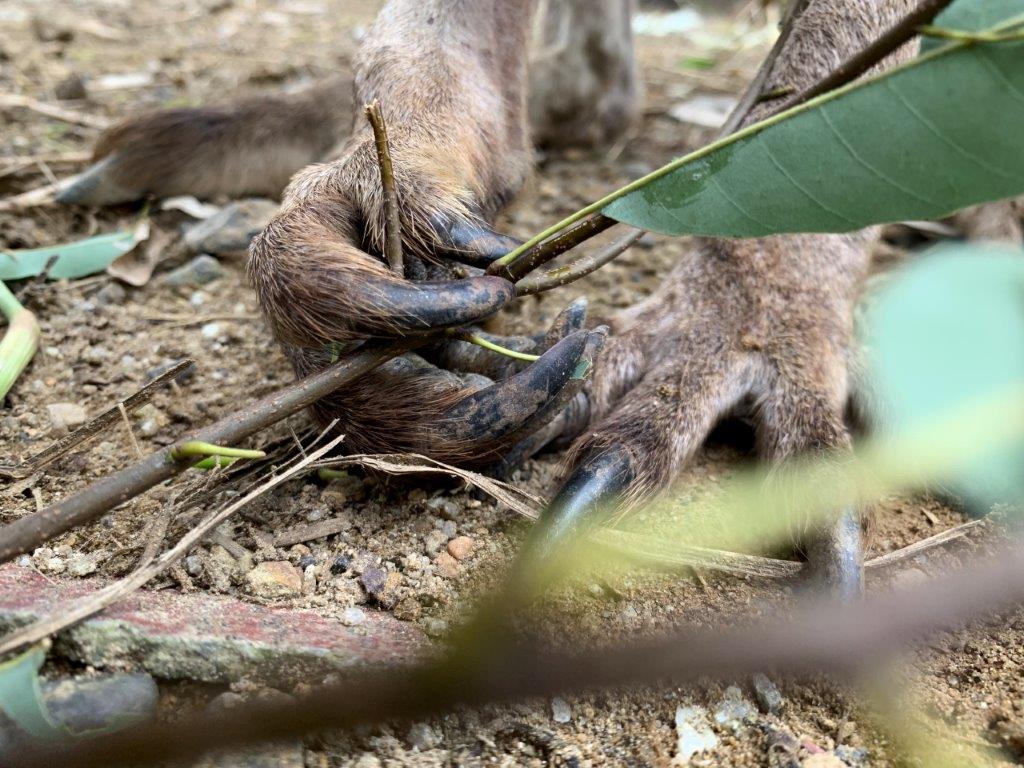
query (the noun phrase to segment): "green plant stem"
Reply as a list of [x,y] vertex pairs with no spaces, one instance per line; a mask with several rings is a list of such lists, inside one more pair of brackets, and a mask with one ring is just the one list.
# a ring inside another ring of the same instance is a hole
[[211,470],[216,468],[227,467],[235,463],[238,459],[224,456],[218,455],[208,457],[192,466],[192,469]]
[[920,27],[919,31],[920,35],[967,43],[989,43],[1012,42],[1024,40],[1024,31],[1005,33],[973,32],[962,30],[950,29],[928,25]]
[[515,359],[523,361],[532,362],[539,359],[539,355],[524,353],[513,350],[490,341],[476,334],[470,332],[457,329],[453,329],[447,332],[450,337],[476,345],[502,355]]
[[7,330],[0,343],[0,403],[4,399],[18,378],[32,359],[38,348],[40,336],[40,329],[35,315],[23,307],[7,286],[0,280],[0,310],[7,319],[9,324]]
[[239,458],[254,459],[266,457],[265,451],[243,449],[220,446],[200,441],[190,441],[175,447],[168,454],[171,460],[178,461],[191,456]]
[[346,471],[327,468],[320,468],[317,473],[319,479],[326,480],[343,479],[349,477],[349,475]]

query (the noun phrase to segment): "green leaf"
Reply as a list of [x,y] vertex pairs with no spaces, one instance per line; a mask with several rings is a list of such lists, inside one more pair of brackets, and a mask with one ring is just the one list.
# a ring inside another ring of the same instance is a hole
[[52,720],[44,704],[38,676],[38,671],[45,659],[45,651],[41,645],[37,645],[24,653],[0,665],[0,708],[23,730],[31,736],[38,739],[52,740],[65,738],[69,735]]
[[[901,272],[885,287],[867,314],[869,364],[874,384],[886,410],[879,416],[898,433],[907,433],[931,423],[950,412],[976,402],[993,402],[1009,393],[1024,391],[1024,251],[1010,247],[948,246],[935,249]],[[1017,439],[1010,446],[984,451],[952,480],[969,495],[989,504],[999,501],[1024,502],[1024,440]],[[951,440],[965,439],[960,434],[947,437]]]
[[9,251],[0,251],[0,280],[14,280],[41,275],[51,258],[56,255],[57,259],[47,276],[53,279],[67,278],[74,279],[101,272],[118,257],[131,250],[137,245],[140,239],[137,231],[121,231],[97,236],[75,242],[41,248]]
[[[940,217],[965,206],[1024,193],[1024,157],[1019,141],[1024,132],[1024,41],[994,43],[947,44],[899,68],[847,86],[750,127],[668,166],[591,206],[622,222],[663,233],[750,237],[789,232],[844,232],[883,222]],[[1024,15],[1000,26],[997,31],[1017,30],[1024,22]],[[959,0],[965,10],[985,5],[985,0]],[[1023,7],[1018,3],[997,3],[1004,13],[1012,4],[1019,15]]]
[[[953,3],[934,19],[933,25],[942,28],[973,32],[979,32],[992,28],[1004,20],[1021,13],[1021,0],[959,0]],[[921,52],[927,52],[946,44],[946,41],[928,37],[923,37],[921,43]]]

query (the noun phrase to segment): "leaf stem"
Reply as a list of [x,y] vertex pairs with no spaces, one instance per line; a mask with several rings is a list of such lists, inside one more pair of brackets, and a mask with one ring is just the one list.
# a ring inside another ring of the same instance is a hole
[[473,344],[505,356],[522,361],[532,362],[539,359],[539,355],[530,354],[516,351],[490,341],[479,335],[468,331],[457,329],[451,329],[446,333],[450,337]]
[[381,177],[385,218],[385,257],[391,269],[400,277],[404,277],[404,264],[402,248],[401,224],[393,169],[385,121],[377,99],[370,104],[364,106],[364,111],[373,131]]
[[235,448],[215,445],[211,443],[200,441],[189,441],[176,446],[168,454],[171,460],[176,461],[195,456],[214,457],[245,458],[249,459],[264,458],[266,455],[264,451]]
[[4,399],[17,379],[28,365],[38,348],[40,336],[40,329],[35,315],[23,307],[4,282],[0,281],[0,310],[10,323],[0,343],[0,403]]

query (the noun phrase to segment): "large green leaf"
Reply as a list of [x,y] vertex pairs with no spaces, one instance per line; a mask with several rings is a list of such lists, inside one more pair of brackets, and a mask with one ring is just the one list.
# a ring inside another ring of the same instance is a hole
[[[935,18],[934,26],[954,30],[978,32],[997,26],[1000,22],[1022,12],[1022,0],[957,0]],[[936,38],[922,38],[921,50],[926,52],[944,45],[946,41]]]
[[[946,44],[904,66],[825,95],[684,158],[623,190],[634,190],[601,203],[605,214],[635,226],[670,234],[701,234],[717,236],[757,236],[787,232],[841,232],[883,222],[939,217],[964,206],[1024,193],[1024,40],[994,43]],[[1019,15],[997,27],[1002,31],[1018,31],[1024,23],[1024,2],[961,0],[952,8],[953,20],[974,13],[986,17],[1013,9]]]
[[[972,403],[997,402],[1024,390],[1024,253],[1021,249],[948,246],[934,249],[900,273],[887,285],[867,314],[867,345],[872,379],[884,406],[883,421],[896,433],[914,432]],[[989,503],[997,501],[1024,502],[1024,441],[1018,439],[1013,446],[983,451],[951,479],[971,496]],[[967,439],[960,433],[945,438],[954,442]]]

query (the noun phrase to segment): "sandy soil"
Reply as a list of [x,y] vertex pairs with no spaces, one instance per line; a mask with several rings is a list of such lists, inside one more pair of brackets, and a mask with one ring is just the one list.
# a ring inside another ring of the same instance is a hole
[[[349,67],[355,32],[373,16],[372,0],[285,2],[269,0],[170,0],[156,4],[108,0],[19,0],[0,5],[0,93],[22,93],[51,103],[67,78],[84,77],[89,99],[60,103],[89,115],[114,118],[142,108],[209,102],[236,94],[296,87]],[[165,276],[188,258],[169,246],[154,278],[143,288],[120,287],[108,276],[27,286],[23,298],[42,320],[43,347],[0,413],[0,459],[18,460],[44,447],[57,435],[46,406],[74,402],[92,416],[129,394],[164,366],[188,356],[197,359],[197,373],[161,395],[131,425],[142,451],[155,448],[287,382],[292,374],[261,321],[240,260],[224,260],[225,276],[203,287],[174,287]],[[313,593],[276,603],[310,606],[331,615],[370,600],[353,572],[330,573],[339,556],[369,557],[400,577],[384,606],[436,636],[491,584],[529,524],[459,486],[426,482],[396,483],[354,474],[345,481],[297,480],[262,498],[154,588],[223,591],[247,600],[265,600],[248,588],[243,572],[255,562],[282,560],[316,567]],[[306,744],[308,766],[377,765],[666,765],[676,753],[676,707],[694,704],[716,710],[726,685],[712,683],[569,699],[570,721],[556,722],[550,700],[439,717],[417,733],[386,727]],[[535,180],[503,223],[507,231],[522,237],[708,138],[706,131],[672,120],[666,110],[690,93],[736,92],[757,63],[763,44],[733,55],[730,21],[712,28],[723,49],[678,36],[638,41],[647,94],[643,121],[629,141],[607,153],[541,157]],[[987,726],[996,709],[1013,720],[1023,713],[1019,677],[1024,619],[1013,613],[940,637],[897,665],[902,692],[896,707],[933,739],[951,738],[946,754],[959,764],[1016,764]],[[585,636],[613,637],[778,610],[793,595],[793,586],[712,573],[682,575],[631,575],[609,582],[588,579],[553,596],[551,605]],[[707,765],[767,765],[765,726],[774,722],[826,752],[840,746],[851,765],[891,765],[902,759],[891,721],[852,688],[818,680],[778,680],[785,702],[779,717],[754,714],[749,723],[714,726],[720,743],[692,763]],[[183,491],[202,485],[204,478],[190,477],[153,491],[34,554],[29,564],[54,577],[123,575],[134,566],[147,540],[146,525],[155,515],[174,515],[168,536],[177,536],[195,519]],[[502,321],[506,330],[535,328],[577,295],[587,294],[596,313],[643,298],[685,247],[687,241],[650,238],[611,267],[571,287],[521,302]],[[72,492],[136,455],[123,425],[25,483],[0,488],[0,519],[8,521]],[[138,209],[93,211],[40,206],[17,214],[0,213],[0,249],[61,243],[134,223]],[[88,150],[98,131],[22,110],[0,112],[0,158]],[[924,497],[887,499],[880,507],[872,553],[894,550],[963,521],[962,514]],[[748,457],[749,446],[732,432],[700,452],[682,483],[715,483]],[[976,549],[964,544],[919,558],[911,567],[869,579],[870,590],[950,569]],[[267,543],[274,532],[331,515],[350,515],[351,527],[340,534],[284,549]],[[532,460],[513,481],[542,495],[554,488],[560,456]],[[35,165],[15,171],[0,165],[0,197],[45,184],[50,167]],[[452,576],[431,561],[455,535],[471,537],[476,548]],[[176,236],[189,219],[181,213],[157,213],[153,226]],[[309,428],[303,415],[258,438],[260,445]],[[146,73],[140,87],[118,87],[111,75]],[[687,56],[710,57],[711,69],[694,69]],[[749,680],[736,680],[747,698],[753,700]],[[178,688],[167,696],[193,698],[193,692]],[[216,503],[216,487],[200,506]]]

